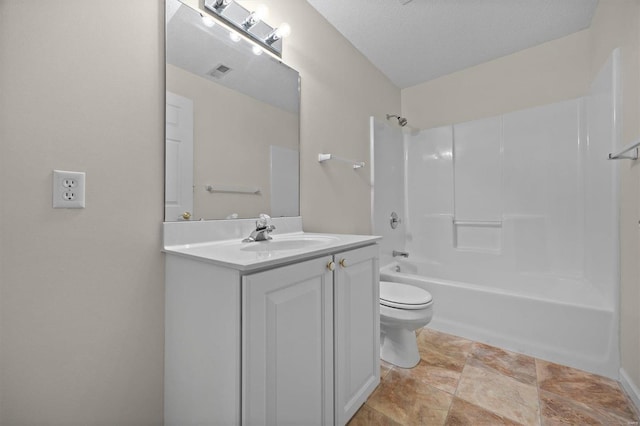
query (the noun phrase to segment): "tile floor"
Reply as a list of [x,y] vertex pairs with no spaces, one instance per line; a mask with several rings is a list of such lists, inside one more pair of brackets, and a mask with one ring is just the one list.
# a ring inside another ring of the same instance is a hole
[[610,379],[461,338],[425,328],[418,331],[418,341],[421,357],[420,363],[413,369],[404,369],[382,362],[381,371],[381,383],[367,401],[350,421],[349,426],[392,425],[594,425],[638,425],[638,415],[617,382]]

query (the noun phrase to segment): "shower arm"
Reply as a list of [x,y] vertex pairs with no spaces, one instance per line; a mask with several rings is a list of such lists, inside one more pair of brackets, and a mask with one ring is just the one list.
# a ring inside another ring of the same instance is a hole
[[408,123],[407,119],[398,115],[392,114],[386,114],[387,121],[388,120],[391,118],[396,118],[399,126],[403,127]]

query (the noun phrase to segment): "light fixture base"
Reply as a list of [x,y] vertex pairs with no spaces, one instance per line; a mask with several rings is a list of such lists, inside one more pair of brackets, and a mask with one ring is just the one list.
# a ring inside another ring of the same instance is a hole
[[267,43],[266,39],[276,30],[261,19],[248,25],[247,19],[253,13],[233,1],[227,4],[224,8],[216,7],[217,0],[204,0],[204,9],[209,14],[268,51],[280,58],[282,57],[282,39],[275,40],[271,43]]

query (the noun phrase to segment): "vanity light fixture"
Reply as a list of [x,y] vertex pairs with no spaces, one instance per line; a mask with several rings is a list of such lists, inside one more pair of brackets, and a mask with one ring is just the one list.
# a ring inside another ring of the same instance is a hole
[[[288,36],[291,30],[288,24],[283,23],[279,28],[274,28],[264,22],[268,12],[267,8],[263,5],[259,5],[253,12],[246,9],[241,5],[231,0],[204,0],[204,11],[216,19],[224,26],[237,33],[235,36],[231,36],[232,40],[236,41],[243,37],[260,48],[280,58],[282,55],[282,38]],[[253,49],[254,54],[258,55],[257,49]]]
[[213,3],[212,7],[213,7],[217,10],[215,11],[221,12],[230,4],[232,0],[215,0]]
[[257,7],[255,11],[251,12],[247,18],[243,21],[241,25],[244,30],[247,31],[249,30],[259,22],[265,19],[268,15],[268,8],[262,4]]
[[279,27],[275,29],[265,38],[264,43],[270,46],[274,44],[277,41],[281,39],[290,35],[291,30],[289,24],[283,22]]

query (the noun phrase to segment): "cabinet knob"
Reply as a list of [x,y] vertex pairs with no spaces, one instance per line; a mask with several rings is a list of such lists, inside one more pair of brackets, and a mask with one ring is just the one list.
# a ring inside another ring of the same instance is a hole
[[346,259],[344,258],[340,260],[339,263],[343,268],[346,268],[348,265],[348,263]]
[[331,271],[334,271],[335,269],[335,262],[331,261],[327,263],[327,269]]

